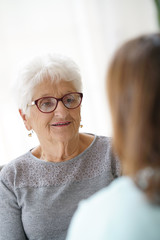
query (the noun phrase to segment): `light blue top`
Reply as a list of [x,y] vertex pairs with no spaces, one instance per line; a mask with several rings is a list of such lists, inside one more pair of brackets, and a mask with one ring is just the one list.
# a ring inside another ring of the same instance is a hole
[[94,195],[87,200],[83,200],[79,205],[79,207],[74,216],[71,222],[67,237],[67,240],[160,240],[160,206],[156,206],[149,203],[144,193],[139,190],[134,183],[129,177],[120,177],[120,178],[111,183],[109,187],[104,188]]

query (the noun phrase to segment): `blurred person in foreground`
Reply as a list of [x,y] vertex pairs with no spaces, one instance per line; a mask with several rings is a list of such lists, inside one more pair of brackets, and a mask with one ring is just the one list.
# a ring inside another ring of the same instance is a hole
[[139,37],[129,41],[117,50],[110,65],[107,80],[107,89],[111,111],[113,127],[113,144],[115,149],[119,156],[122,163],[122,170],[125,175],[112,182],[109,187],[102,190],[95,194],[87,200],[81,202],[79,207],[73,218],[68,234],[67,240],[86,240],[90,239],[95,240],[158,240],[160,239],[160,34],[152,34]]
[[[120,165],[118,160],[114,155],[112,149],[112,141],[110,138],[86,133],[80,133],[79,129],[81,125],[81,104],[83,95],[82,90],[82,83],[80,73],[76,64],[68,57],[51,54],[47,54],[33,59],[21,69],[17,79],[15,91],[17,98],[19,111],[21,116],[28,131],[34,131],[38,138],[40,144],[3,167],[0,174],[0,240],[24,240],[28,239],[41,240],[63,240],[65,239],[70,220],[77,207],[79,201],[87,198],[97,191],[108,185],[113,180],[120,175]],[[94,100],[97,101],[97,95]],[[94,110],[94,101],[93,103],[93,112]]]

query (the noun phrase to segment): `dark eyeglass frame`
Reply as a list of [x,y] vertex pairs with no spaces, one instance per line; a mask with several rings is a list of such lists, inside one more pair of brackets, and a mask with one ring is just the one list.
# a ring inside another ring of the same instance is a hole
[[[65,94],[62,98],[58,98],[51,96],[42,97],[38,99],[35,99],[37,100],[30,102],[32,103],[27,105],[29,106],[33,106],[36,105],[36,106],[40,112],[44,113],[48,114],[46,113],[50,113],[54,111],[55,111],[56,107],[57,109],[58,103],[60,100],[66,108],[69,109],[74,109],[78,108],[81,104],[83,96],[83,93],[77,92],[72,92],[70,93]],[[39,107],[38,104],[38,102],[42,99],[46,99],[48,98],[52,98],[56,100],[56,104],[54,110],[47,112],[42,111]],[[72,94],[79,94],[81,99],[79,105],[73,108],[71,108],[66,106],[63,101],[64,97],[68,96],[66,95],[70,95]]]

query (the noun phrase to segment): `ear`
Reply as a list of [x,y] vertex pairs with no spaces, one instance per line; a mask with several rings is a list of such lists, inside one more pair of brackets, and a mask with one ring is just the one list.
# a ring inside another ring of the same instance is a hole
[[21,116],[25,126],[27,130],[31,130],[32,128],[29,122],[29,119],[27,115],[23,113],[22,109],[19,109],[20,116]]

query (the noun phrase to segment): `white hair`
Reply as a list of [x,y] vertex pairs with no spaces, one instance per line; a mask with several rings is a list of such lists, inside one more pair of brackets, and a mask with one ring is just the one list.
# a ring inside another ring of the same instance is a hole
[[82,92],[82,84],[81,77],[79,69],[77,65],[74,61],[69,58],[65,56],[54,54],[45,54],[43,55],[34,57],[26,64],[22,66],[21,67],[15,81],[14,91],[19,109],[22,109],[23,113],[28,113],[28,109],[27,105],[31,103],[33,95],[33,91],[36,85],[37,85],[46,78],[52,81],[58,81],[62,80],[67,81],[72,81],[75,87],[77,92]]

